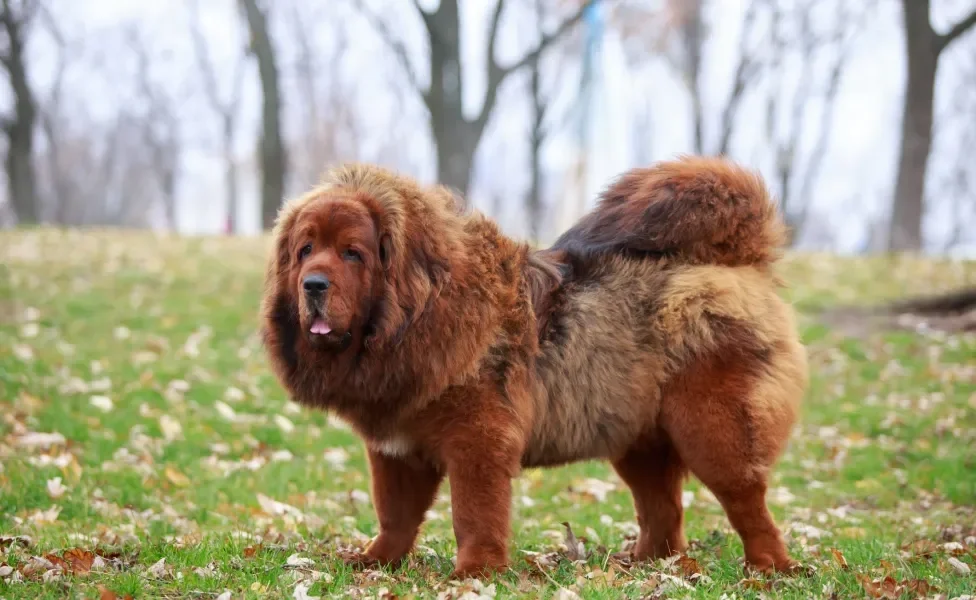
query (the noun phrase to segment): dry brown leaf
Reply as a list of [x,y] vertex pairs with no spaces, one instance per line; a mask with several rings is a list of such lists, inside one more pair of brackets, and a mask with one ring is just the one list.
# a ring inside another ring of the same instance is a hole
[[35,575],[46,572],[50,570],[54,570],[59,567],[46,558],[41,556],[33,556],[18,568],[24,578],[30,578]]
[[863,575],[858,575],[858,579],[861,583],[865,591],[873,598],[897,599],[900,595],[901,588],[896,580],[890,576],[886,576],[885,578],[872,580],[868,577]]
[[174,485],[181,487],[185,487],[189,485],[190,481],[188,477],[174,468],[167,466],[164,471],[166,478]]
[[677,565],[680,572],[683,576],[688,577],[697,574],[701,574],[702,572],[700,565],[694,558],[686,555],[681,555],[677,561]]
[[243,551],[243,556],[246,558],[253,558],[256,554],[263,546],[259,544],[255,546],[250,546],[246,547]]
[[939,552],[939,547],[937,543],[932,540],[918,540],[902,547],[903,550],[910,551],[914,556],[926,558],[931,556]]
[[89,551],[79,548],[74,548],[66,551],[62,554],[62,559],[66,562],[69,567],[67,570],[74,574],[81,575],[89,573],[96,558],[95,554]]
[[771,583],[767,581],[764,581],[752,578],[747,578],[739,582],[740,586],[748,590],[767,590],[771,589]]
[[17,544],[21,545],[25,547],[30,547],[32,544],[32,540],[30,537],[22,535],[14,536],[8,536],[4,535],[0,537],[0,549],[3,549],[9,546]]
[[578,560],[586,560],[586,553],[584,545],[575,535],[571,527],[568,522],[562,522],[562,524],[566,530],[566,535],[565,544],[567,547],[566,555],[569,560],[574,562]]
[[828,549],[836,561],[842,569],[848,569],[849,567],[848,563],[846,559],[839,549],[833,548]]
[[100,600],[133,600],[133,597],[131,595],[127,594],[123,597],[118,596],[115,592],[107,588],[103,585],[99,584],[97,589],[99,590]]
[[937,589],[925,580],[921,579],[915,579],[903,582],[904,589],[920,597],[926,597],[932,592],[937,591]]

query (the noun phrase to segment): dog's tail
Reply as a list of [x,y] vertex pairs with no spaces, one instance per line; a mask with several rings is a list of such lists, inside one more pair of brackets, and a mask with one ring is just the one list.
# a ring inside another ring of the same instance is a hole
[[558,239],[553,247],[571,255],[624,254],[659,256],[689,264],[770,267],[779,257],[779,252],[786,239],[786,228],[760,176],[725,159],[700,157],[683,157],[647,168],[631,169],[603,192],[598,206]]

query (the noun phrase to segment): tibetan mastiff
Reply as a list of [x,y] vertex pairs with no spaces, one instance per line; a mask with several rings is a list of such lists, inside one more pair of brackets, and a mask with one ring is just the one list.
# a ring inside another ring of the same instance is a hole
[[765,572],[796,569],[765,502],[769,473],[788,441],[808,379],[805,350],[798,339],[792,309],[776,294],[780,283],[772,271],[787,232],[760,176],[722,158],[683,157],[625,173],[604,190],[596,207],[546,249],[508,238],[491,219],[467,210],[446,187],[425,185],[377,166],[350,164],[331,170],[317,187],[283,205],[276,221],[261,310],[263,337],[275,375],[297,403],[334,412],[365,441],[379,531],[363,554],[349,559],[359,564],[396,565],[411,549],[443,478],[450,481],[453,525],[458,547],[454,577],[478,576],[508,566],[512,480],[523,468],[556,466],[583,460],[607,460],[631,490],[641,533],[632,551],[635,560],[663,557],[686,549],[680,488],[691,473],[714,493],[743,542],[747,566]]

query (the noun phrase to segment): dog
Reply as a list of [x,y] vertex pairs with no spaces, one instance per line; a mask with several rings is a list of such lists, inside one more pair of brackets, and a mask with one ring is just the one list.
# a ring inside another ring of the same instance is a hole
[[796,570],[764,498],[770,473],[787,443],[808,383],[806,352],[799,340],[793,310],[776,293],[783,285],[774,272],[787,231],[759,175],[725,159],[684,156],[624,173],[604,190],[596,206],[548,248],[538,249],[504,235],[495,223],[477,211],[464,211],[452,191],[371,165],[347,164],[331,169],[319,185],[282,205],[275,224],[261,308],[262,335],[272,369],[291,398],[302,405],[332,411],[365,441],[379,531],[363,553],[349,560],[358,565],[397,565],[412,549],[426,513],[444,477],[450,480],[453,524],[457,545],[454,577],[482,576],[509,567],[511,481],[523,468],[552,467],[585,460],[607,460],[631,490],[640,532],[632,553],[635,560],[662,558],[686,550],[681,495],[682,481],[691,473],[714,493],[743,542],[746,566],[764,572]]

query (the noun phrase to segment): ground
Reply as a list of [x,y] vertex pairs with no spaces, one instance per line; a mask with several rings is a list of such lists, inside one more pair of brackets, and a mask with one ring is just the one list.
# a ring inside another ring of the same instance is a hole
[[741,544],[712,496],[692,479],[686,486],[688,555],[674,561],[635,566],[612,556],[633,541],[636,525],[629,494],[607,465],[596,463],[524,472],[515,483],[514,569],[486,582],[448,582],[455,550],[447,485],[431,511],[416,552],[402,569],[357,573],[342,566],[338,556],[376,533],[362,445],[338,422],[292,405],[271,375],[255,331],[268,239],[172,238],[133,232],[28,230],[0,233],[0,591],[0,598],[232,598],[402,598],[617,597],[762,598],[964,597],[976,587],[976,336],[928,331],[876,331],[848,338],[820,323],[819,310],[834,305],[878,302],[910,293],[933,292],[976,281],[976,262],[788,255],[779,269],[787,285],[783,292],[801,312],[800,327],[810,353],[812,381],[800,423],[772,480],[768,501],[794,555],[808,570],[796,577],[753,577],[743,571]]

